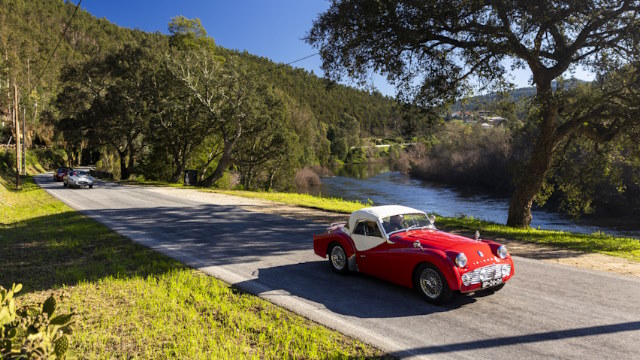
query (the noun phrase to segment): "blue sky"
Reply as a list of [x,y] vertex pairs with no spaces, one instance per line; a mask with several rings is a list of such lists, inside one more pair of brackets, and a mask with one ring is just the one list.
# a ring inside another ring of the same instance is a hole
[[[244,50],[256,55],[266,57],[278,63],[287,63],[315,53],[317,51],[302,40],[317,15],[328,9],[330,3],[326,0],[209,0],[88,0],[83,0],[80,6],[98,18],[105,18],[118,25],[130,28],[136,28],[146,31],[167,33],[167,25],[173,16],[183,15],[188,18],[199,18],[210,36],[214,38],[217,44],[226,48]],[[292,65],[304,68],[322,77],[321,62],[319,56],[308,58]],[[374,85],[385,95],[394,96],[395,90],[378,75],[374,80]],[[517,87],[527,87],[530,75],[527,71],[518,71],[512,75]],[[593,76],[579,69],[574,76],[586,80],[591,80]]]

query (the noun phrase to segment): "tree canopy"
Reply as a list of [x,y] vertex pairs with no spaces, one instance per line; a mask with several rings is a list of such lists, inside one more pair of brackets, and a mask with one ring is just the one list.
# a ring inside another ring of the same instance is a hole
[[307,41],[319,48],[323,59],[323,67],[329,76],[338,79],[346,75],[362,78],[370,70],[381,72],[399,87],[400,96],[426,106],[438,106],[449,102],[460,96],[474,79],[485,86],[503,83],[508,69],[506,65],[509,61],[516,67],[530,69],[536,90],[536,131],[532,133],[532,149],[517,183],[510,205],[508,225],[527,227],[531,220],[531,206],[553,164],[552,160],[560,145],[573,135],[583,135],[599,141],[607,141],[625,128],[638,125],[637,108],[627,100],[638,91],[634,82],[622,82],[591,98],[591,102],[577,102],[565,107],[568,98],[564,88],[552,88],[552,82],[577,66],[584,66],[604,78],[628,65],[636,72],[640,54],[640,1],[608,1],[588,0],[544,1],[504,0],[486,1],[334,0],[329,10],[319,16],[307,36]]

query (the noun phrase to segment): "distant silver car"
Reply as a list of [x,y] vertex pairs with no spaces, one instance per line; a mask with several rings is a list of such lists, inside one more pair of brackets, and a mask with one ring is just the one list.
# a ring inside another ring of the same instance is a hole
[[72,170],[67,173],[63,178],[63,187],[78,187],[87,186],[92,189],[94,182],[94,178],[85,171],[76,170]]

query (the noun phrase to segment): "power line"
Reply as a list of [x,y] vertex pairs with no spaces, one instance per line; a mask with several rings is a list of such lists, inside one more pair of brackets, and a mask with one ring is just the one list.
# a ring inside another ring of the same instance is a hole
[[230,85],[237,82],[241,80],[247,80],[272,71],[301,61],[310,58],[314,56],[319,55],[319,51],[315,53],[311,54],[286,63],[280,64],[266,70],[252,74],[247,75],[231,81],[227,84],[224,85],[227,86],[225,85]]
[[42,76],[49,65],[51,60],[55,54],[71,23],[76,14],[77,11],[82,1],[83,0],[79,0],[76,6],[72,15],[66,25],[53,51],[50,55],[44,67],[40,72],[34,84],[27,94],[31,94],[31,93],[39,83]]
[[282,67],[287,66],[300,61],[310,58],[319,54],[319,52],[316,52],[316,53],[294,60],[288,63],[278,65],[269,69],[251,75],[247,77],[247,79],[255,77],[263,74],[277,69]]

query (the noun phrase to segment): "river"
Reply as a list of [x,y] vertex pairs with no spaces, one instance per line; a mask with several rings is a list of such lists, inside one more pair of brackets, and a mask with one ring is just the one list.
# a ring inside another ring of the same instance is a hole
[[[416,208],[429,213],[433,212],[446,217],[465,215],[502,224],[506,224],[509,202],[509,198],[497,198],[489,195],[467,192],[439,184],[418,180],[396,171],[391,171],[387,163],[345,165],[331,170],[336,176],[323,178],[321,185],[309,188],[300,188],[298,192],[360,201],[366,203],[369,199],[376,205],[400,204]],[[605,232],[610,235],[640,237],[640,231],[620,230],[606,227],[584,220],[577,221],[561,214],[540,209],[533,209],[531,227],[552,230],[560,230],[583,233]]]

